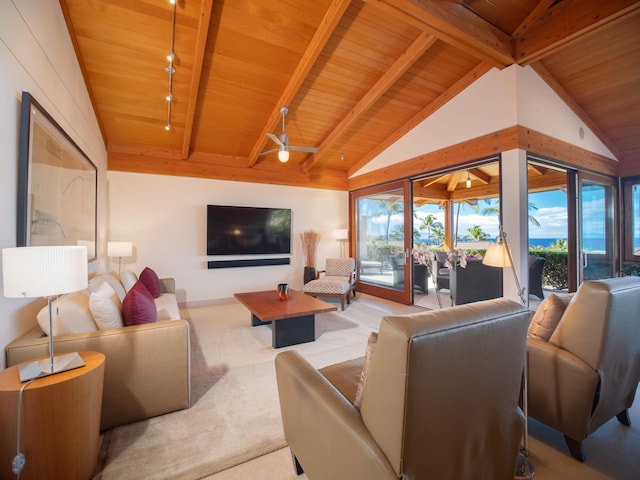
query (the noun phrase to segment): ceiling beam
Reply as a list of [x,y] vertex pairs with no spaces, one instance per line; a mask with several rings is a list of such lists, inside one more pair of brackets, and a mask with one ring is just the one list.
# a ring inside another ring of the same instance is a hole
[[487,184],[491,183],[491,175],[488,174],[484,172],[478,168],[473,168],[469,170],[470,174],[471,174],[482,183]]
[[521,38],[531,26],[535,24],[546,14],[548,9],[557,1],[555,0],[540,0],[536,6],[516,28],[512,33],[512,38],[517,39]]
[[309,171],[332,146],[334,142],[347,132],[351,127],[376,101],[388,91],[395,83],[436,41],[435,37],[423,32],[414,41],[399,57],[394,63],[379,79],[344,117],[336,127],[332,129],[319,146],[317,152],[304,162],[302,168],[304,172]]
[[194,55],[194,61],[188,97],[182,150],[182,158],[185,159],[189,156],[194,121],[198,99],[198,95],[202,72],[203,63],[212,9],[213,0],[201,0],[198,24],[196,36],[196,45]]
[[350,0],[333,0],[314,35],[281,95],[251,151],[248,157],[248,167],[253,167],[256,163],[259,155],[266,145],[267,134],[272,132],[277,125],[281,118],[280,107],[288,106],[295,96],[326,45],[350,4]]
[[424,29],[438,38],[454,46],[480,60],[498,68],[503,68],[514,63],[512,51],[511,37],[458,3],[438,0],[369,0],[372,4],[377,4],[386,11],[391,13],[395,10],[401,14],[410,16],[422,23]]
[[581,0],[564,0],[548,9],[546,13],[538,17],[533,24],[524,29],[524,33],[515,42],[514,47],[515,59],[521,65],[528,65],[545,57],[570,44],[578,39],[621,21],[640,12],[640,2],[633,0],[588,1]]

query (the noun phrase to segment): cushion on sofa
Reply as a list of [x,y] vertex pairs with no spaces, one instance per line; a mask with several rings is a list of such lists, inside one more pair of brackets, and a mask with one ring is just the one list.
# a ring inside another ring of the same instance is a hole
[[155,271],[146,266],[139,276],[139,281],[142,282],[154,299],[158,298],[160,295],[160,281],[158,276]]
[[156,306],[153,298],[144,285],[138,280],[128,292],[122,304],[122,314],[124,326],[127,326],[150,323],[155,323],[157,320],[157,315]]
[[110,272],[112,273],[99,274],[95,276],[89,280],[88,288],[91,293],[97,292],[100,287],[103,283],[107,283],[113,288],[121,303],[124,299],[126,292],[122,283],[115,272]]
[[[89,291],[87,289],[64,295],[52,302],[52,312],[53,336],[96,331],[97,327],[90,312],[89,303]],[[49,335],[49,314],[48,307],[46,304],[37,315],[37,321],[44,334]]]
[[138,280],[137,274],[130,270],[126,270],[120,275],[122,284],[126,292],[128,292]]
[[123,327],[123,321],[121,312],[122,304],[117,294],[108,282],[104,281],[100,286],[97,291],[91,293],[89,300],[89,308],[96,324],[99,330],[105,330]]
[[530,323],[527,335],[539,338],[545,341],[548,341],[559,322],[574,294],[550,294],[540,304]]
[[154,299],[157,313],[157,321],[172,320],[181,319],[180,312],[175,294],[171,293],[162,293],[160,296]]

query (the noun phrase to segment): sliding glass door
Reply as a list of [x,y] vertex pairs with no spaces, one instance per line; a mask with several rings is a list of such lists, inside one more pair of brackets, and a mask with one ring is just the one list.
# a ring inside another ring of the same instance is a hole
[[354,214],[355,250],[358,278],[358,290],[395,301],[407,304],[411,303],[410,259],[409,254],[411,246],[411,204],[409,200],[409,182],[405,181],[351,193],[351,204]]
[[578,238],[580,255],[579,260],[579,271],[580,281],[601,279],[614,277],[616,273],[617,254],[618,256],[615,214],[616,210],[617,188],[615,182],[610,178],[580,172],[579,177],[579,199],[580,217]]

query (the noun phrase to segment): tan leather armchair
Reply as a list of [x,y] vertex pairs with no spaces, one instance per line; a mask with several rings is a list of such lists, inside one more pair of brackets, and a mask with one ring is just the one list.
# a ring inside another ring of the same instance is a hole
[[275,361],[284,432],[299,474],[303,468],[311,480],[367,480],[409,478],[416,479],[513,479],[523,428],[523,415],[518,406],[529,312],[519,304],[504,298],[404,316],[387,316],[382,319],[375,351],[369,361],[360,410],[353,406],[363,363],[361,358],[316,370],[295,350],[279,353]]
[[615,416],[624,424],[629,425],[628,408],[632,405],[640,378],[640,279],[635,276],[596,281],[584,281],[562,315],[548,342],[531,336],[526,340],[529,359],[529,397],[528,412],[530,416],[563,433],[571,454],[579,460],[584,460],[582,441],[603,424]]

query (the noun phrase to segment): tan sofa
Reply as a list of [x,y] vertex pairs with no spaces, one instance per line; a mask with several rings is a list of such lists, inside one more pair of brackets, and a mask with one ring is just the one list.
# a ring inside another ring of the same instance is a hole
[[571,454],[577,459],[584,460],[582,441],[615,416],[623,424],[629,425],[628,410],[633,403],[640,378],[640,277],[624,277],[606,280],[584,281],[565,310],[547,316],[560,316],[549,320],[558,322],[556,328],[547,328],[550,333],[549,339],[531,336],[527,340],[529,364],[529,397],[528,412],[530,416],[563,433]]
[[497,299],[410,315],[383,317],[375,349],[369,361],[359,410],[355,405],[364,359],[349,361],[317,370],[295,350],[279,353],[275,361],[278,387],[285,437],[291,449],[299,473],[303,468],[309,478],[333,480],[418,478],[423,479],[513,479],[523,430],[523,415],[518,405],[523,367],[529,312],[519,304],[505,299]]
[[[102,430],[190,407],[190,331],[188,322],[183,319],[159,321],[155,323],[81,333],[54,336],[54,353],[60,353],[86,350],[101,352],[106,356],[105,365],[101,425]],[[37,324],[35,327],[6,346],[6,365],[11,366],[34,358],[48,355],[48,338]],[[164,306],[158,305],[158,309],[167,308],[167,302],[175,301],[175,282],[171,279],[160,279]],[[168,310],[177,310],[177,304]]]

